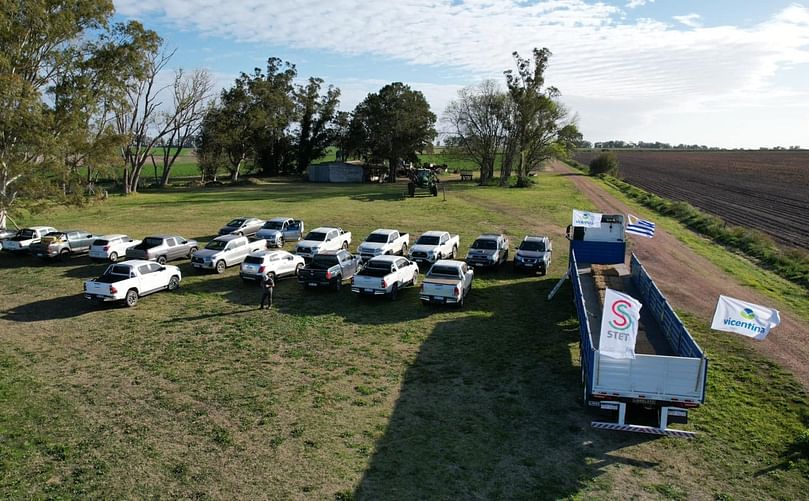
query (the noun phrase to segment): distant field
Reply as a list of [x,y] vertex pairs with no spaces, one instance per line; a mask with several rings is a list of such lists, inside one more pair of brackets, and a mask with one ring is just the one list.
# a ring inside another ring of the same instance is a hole
[[329,185],[280,182],[234,188],[148,190],[128,197],[115,196],[85,208],[58,210],[20,224],[43,223],[134,235],[174,231],[206,242],[231,215],[298,216],[310,227],[336,223],[355,233],[352,247],[376,227],[397,227],[414,235],[431,228],[459,232],[463,253],[478,233],[505,230],[515,242],[526,233],[548,233],[555,241],[555,257],[547,278],[513,274],[510,269],[478,274],[466,308],[422,308],[412,287],[395,300],[360,300],[347,291],[304,291],[291,279],[280,280],[272,312],[257,311],[258,288],[242,283],[235,268],[220,275],[194,273],[186,259],[177,263],[185,276],[179,291],[145,297],[135,309],[92,306],[81,295],[82,281],[103,271],[83,257],[51,264],[3,253],[0,260],[0,497],[9,499],[234,498],[311,499],[799,499],[809,490],[809,466],[796,447],[796,435],[805,428],[809,405],[800,383],[733,336],[711,332],[704,323],[684,314],[684,320],[711,357],[706,405],[692,413],[692,428],[701,434],[694,442],[593,430],[580,400],[578,329],[568,284],[552,302],[545,298],[565,270],[567,254],[563,233],[572,208],[593,208],[563,175],[541,172],[534,187],[520,190],[482,187],[446,180],[447,196],[402,199],[404,184]]
[[[809,249],[809,151],[623,151],[616,152],[620,162],[620,176],[628,182],[658,195],[675,200],[682,200],[716,215],[735,225],[755,228],[786,244]],[[586,164],[599,152],[581,152],[574,157],[578,162]]]

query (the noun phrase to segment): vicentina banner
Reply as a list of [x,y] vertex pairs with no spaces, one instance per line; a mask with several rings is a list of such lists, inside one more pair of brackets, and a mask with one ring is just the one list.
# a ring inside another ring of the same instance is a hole
[[711,328],[715,330],[730,332],[760,340],[765,339],[771,329],[780,324],[780,314],[778,310],[747,302],[726,296],[720,294]]
[[572,227],[583,227],[596,228],[600,227],[601,223],[602,214],[586,211],[580,211],[574,209],[572,219]]
[[603,355],[613,358],[634,359],[639,321],[642,304],[632,297],[623,293],[607,288],[605,294],[599,345],[599,352]]

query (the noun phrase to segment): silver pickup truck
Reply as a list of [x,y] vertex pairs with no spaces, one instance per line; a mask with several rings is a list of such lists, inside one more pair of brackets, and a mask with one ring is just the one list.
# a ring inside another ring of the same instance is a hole
[[80,230],[67,230],[47,233],[38,243],[31,244],[30,251],[32,255],[43,258],[65,258],[71,255],[76,255],[88,252],[92,243],[95,239],[94,235],[88,232]]
[[250,253],[262,250],[266,250],[269,246],[267,241],[263,239],[251,240],[244,236],[230,235],[224,235],[215,238],[208,243],[204,249],[196,251],[192,256],[191,261],[193,267],[199,270],[214,270],[221,275],[227,267],[241,264]]
[[270,244],[276,247],[282,247],[286,241],[296,241],[302,239],[304,228],[304,221],[285,217],[277,217],[266,221],[256,234],[256,237],[266,239]]
[[177,235],[155,235],[145,237],[141,243],[126,250],[126,255],[127,259],[135,259],[155,261],[162,265],[169,261],[190,257],[198,248],[198,243],[194,240],[189,240]]

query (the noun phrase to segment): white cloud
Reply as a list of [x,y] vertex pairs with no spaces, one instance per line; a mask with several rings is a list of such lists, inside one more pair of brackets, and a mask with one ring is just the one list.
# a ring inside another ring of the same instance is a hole
[[674,20],[686,26],[694,28],[701,27],[702,25],[702,19],[700,15],[695,13],[690,13],[690,14],[678,16],[673,16]]
[[[629,20],[620,7],[580,0],[548,0],[530,3],[519,0],[466,0],[457,4],[448,0],[401,0],[396,2],[292,0],[221,2],[210,0],[115,0],[119,14],[160,20],[182,30],[194,30],[210,36],[335,54],[376,56],[404,63],[432,66],[436,81],[441,79],[442,72],[456,74],[460,70],[469,76],[457,85],[424,87],[437,113],[458,86],[473,84],[487,77],[501,78],[503,70],[513,68],[512,50],[527,56],[533,47],[547,46],[554,52],[546,80],[561,89],[568,102],[588,103],[578,111],[586,135],[606,134],[617,120],[590,118],[604,116],[596,107],[609,110],[614,103],[643,103],[637,119],[651,121],[680,109],[682,113],[720,112],[731,106],[756,106],[762,109],[788,95],[804,110],[809,102],[809,90],[804,87],[782,88],[775,81],[782,70],[798,68],[806,76],[809,63],[809,8],[794,4],[763,22],[749,27],[723,26],[702,27],[699,13],[674,17],[678,24],[652,19]],[[366,90],[367,82],[333,82],[343,90],[345,108],[352,96],[374,91],[390,80],[385,74],[377,75],[381,84]],[[639,7],[645,0],[628,0],[627,8]],[[805,123],[791,125],[789,130],[806,129]]]
[[655,1],[653,0],[628,0],[630,1],[626,4],[626,8],[631,9],[632,9],[646,5],[648,3],[652,3]]

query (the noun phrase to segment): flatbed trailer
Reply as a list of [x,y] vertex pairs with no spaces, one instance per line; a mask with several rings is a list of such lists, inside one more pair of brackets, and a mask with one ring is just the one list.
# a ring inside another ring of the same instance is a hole
[[[629,267],[623,263],[623,253],[615,244],[623,242],[622,216],[609,216],[605,224],[617,225],[608,232],[613,238],[586,242],[586,237],[571,241],[569,274],[573,287],[573,295],[580,327],[581,372],[585,405],[618,414],[613,422],[593,421],[592,426],[596,428],[692,438],[693,432],[670,428],[669,423],[687,423],[688,411],[701,405],[705,399],[708,359],[685,327],[636,256],[632,254]],[[637,340],[634,359],[613,358],[599,353],[599,342],[603,304],[600,295],[606,287],[628,294],[642,303]],[[636,406],[657,411],[658,426],[627,424],[627,407]],[[603,244],[606,252],[598,252]]]

